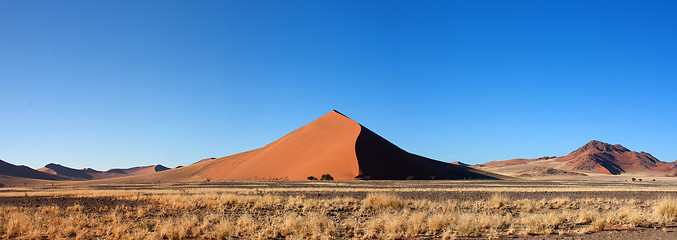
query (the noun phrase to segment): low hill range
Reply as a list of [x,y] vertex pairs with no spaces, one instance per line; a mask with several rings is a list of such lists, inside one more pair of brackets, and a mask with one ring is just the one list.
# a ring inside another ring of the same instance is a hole
[[75,180],[69,177],[54,175],[38,171],[26,166],[20,165],[15,165],[5,161],[0,160],[0,187],[10,186],[14,186],[39,185],[52,183],[58,181],[62,181]]
[[567,155],[562,157],[546,157],[534,159],[514,159],[502,161],[494,161],[483,164],[475,165],[473,167],[484,170],[516,176],[520,175],[519,173],[530,175],[536,173],[532,169],[539,171],[548,170],[544,173],[535,174],[541,176],[548,175],[548,171],[553,175],[600,174],[605,175],[638,174],[653,176],[677,176],[677,162],[663,162],[657,159],[648,153],[632,151],[619,144],[613,145],[596,140],[592,140],[586,144]]
[[21,185],[26,185],[47,184],[56,181],[76,181],[111,178],[137,175],[162,171],[169,169],[161,165],[146,166],[118,169],[111,169],[107,171],[98,171],[90,168],[80,169],[74,169],[55,164],[50,164],[37,170],[21,165],[15,165],[6,161],[0,160],[0,186]]
[[113,178],[158,172],[170,169],[160,164],[156,165],[134,167],[130,168],[116,168],[105,171],[99,171],[91,168],[75,169],[60,165],[61,164],[50,163],[44,167],[36,170],[38,171],[58,176],[68,177],[74,179],[91,180]]
[[21,165],[16,165],[0,160],[0,174],[9,177],[14,177],[34,179],[51,180],[73,180],[68,177],[50,174],[35,170],[29,167]]

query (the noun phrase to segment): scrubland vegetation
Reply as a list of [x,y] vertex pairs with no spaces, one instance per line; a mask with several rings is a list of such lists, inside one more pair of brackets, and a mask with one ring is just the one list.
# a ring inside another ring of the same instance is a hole
[[[425,199],[401,198],[394,192],[369,193],[365,198],[339,196],[320,198],[299,195],[285,196],[258,191],[243,193],[220,193],[204,189],[183,190],[149,190],[117,193],[93,191],[85,197],[80,190],[70,195],[66,189],[60,193],[72,200],[73,204],[34,200],[26,193],[21,204],[6,204],[0,207],[0,238],[34,239],[38,238],[113,239],[270,239],[395,239],[421,237],[452,239],[462,237],[493,238],[512,235],[575,235],[614,229],[643,228],[659,228],[673,224],[677,219],[677,198],[666,197],[650,200],[586,198],[571,199],[564,197],[536,199],[511,199],[499,193],[485,200]],[[110,204],[78,204],[78,198],[96,199],[98,197],[112,199]]]

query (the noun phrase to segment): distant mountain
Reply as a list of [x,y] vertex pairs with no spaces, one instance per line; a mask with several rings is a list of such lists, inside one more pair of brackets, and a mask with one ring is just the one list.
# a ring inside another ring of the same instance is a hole
[[657,159],[650,154],[645,152],[636,152],[628,149],[619,144],[613,145],[599,141],[593,140],[566,156],[558,158],[556,162],[566,162],[563,168],[575,171],[597,173],[617,175],[622,173],[649,172],[655,171],[664,172],[669,172],[674,170],[675,164],[663,162]]
[[33,169],[29,167],[21,165],[14,165],[4,161],[0,159],[0,175],[5,175],[7,176],[18,177],[35,179],[52,180],[70,180],[70,178],[62,176],[57,176],[39,171]]
[[450,164],[451,164],[467,167],[471,165],[464,163],[460,161],[453,161],[455,162],[450,162]]
[[142,166],[123,169],[119,168],[111,169],[105,172],[114,173],[119,173],[129,175],[136,175],[150,173],[163,171],[171,169],[162,165],[158,164],[159,165],[146,166]]
[[77,169],[71,168],[57,164],[51,163],[42,168],[38,169],[38,171],[51,174],[58,176],[65,176],[85,180],[91,180],[113,178],[136,175],[164,171],[170,169],[164,166],[160,165],[143,166],[128,168],[118,168],[105,171],[100,171],[90,168]]
[[656,176],[677,176],[677,162],[663,162],[657,159],[650,154],[645,152],[636,152],[628,149],[619,144],[613,145],[596,140],[592,140],[564,157],[544,157],[536,159],[514,159],[502,161],[495,161],[472,166],[480,169],[516,176],[575,175],[574,173],[592,173],[613,175],[641,173]]
[[543,160],[548,160],[558,158],[553,156],[554,157],[544,157],[532,159],[526,159],[520,158],[507,160],[499,161],[492,161],[482,164],[477,165],[477,166],[486,167],[492,167],[509,166],[525,164],[527,164],[531,162]]

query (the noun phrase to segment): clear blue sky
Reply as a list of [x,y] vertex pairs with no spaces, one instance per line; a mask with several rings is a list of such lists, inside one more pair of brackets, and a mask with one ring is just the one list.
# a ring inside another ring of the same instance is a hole
[[169,166],[186,165],[207,157],[220,157],[263,146],[335,108],[408,151],[444,161],[462,161],[470,163],[567,154],[592,139],[621,144],[633,150],[649,152],[663,161],[677,161],[677,1],[245,1],[0,1],[0,159],[37,168],[53,162],[79,168],[88,167],[103,169],[161,163]]

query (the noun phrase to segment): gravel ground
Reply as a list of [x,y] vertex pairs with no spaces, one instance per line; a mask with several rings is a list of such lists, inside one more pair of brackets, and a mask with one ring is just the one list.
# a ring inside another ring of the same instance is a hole
[[[249,194],[262,193],[286,196],[303,195],[314,198],[352,197],[361,199],[373,192],[386,192],[395,194],[406,199],[419,199],[442,200],[450,199],[475,201],[487,199],[496,194],[512,199],[547,199],[565,197],[572,199],[587,198],[607,198],[649,200],[667,197],[677,197],[677,186],[666,183],[654,182],[644,183],[614,182],[526,181],[363,181],[339,182],[303,181],[299,182],[285,181],[232,181],[226,182],[163,184],[142,185],[138,184],[79,186],[75,189],[108,190],[149,190],[153,189],[164,190],[169,189],[190,191],[205,188],[219,192],[240,192],[245,189]],[[30,188],[18,189],[0,188],[0,193],[14,193],[14,196],[0,196],[0,206],[15,206],[34,207],[54,205],[66,207],[78,204],[84,207],[85,211],[95,211],[100,207],[114,207],[120,205],[133,207],[148,204],[147,202],[123,200],[113,197],[104,197],[30,196],[36,192],[57,191],[64,186],[44,186],[40,188]],[[526,236],[515,236],[504,239],[589,239],[593,240],[604,239],[646,239],[650,240],[667,239],[677,239],[677,226],[670,226],[664,229],[643,228],[626,230],[609,230],[590,234],[569,236],[548,235]]]

